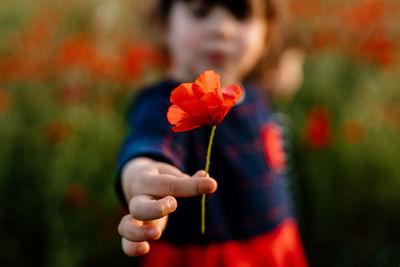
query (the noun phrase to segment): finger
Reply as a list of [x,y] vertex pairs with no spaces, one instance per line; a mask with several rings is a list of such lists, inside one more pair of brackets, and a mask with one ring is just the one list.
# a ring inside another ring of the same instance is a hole
[[179,177],[188,177],[190,176],[184,173],[180,170],[174,166],[169,164],[160,162],[160,163],[157,164],[157,167],[160,174],[168,174]]
[[163,232],[165,230],[168,219],[168,216],[166,216],[159,219],[154,220],[144,221],[143,222],[144,225],[153,225],[159,229]]
[[140,189],[143,194],[156,196],[161,197],[169,196],[180,197],[189,197],[199,195],[205,193],[213,193],[217,188],[217,184],[215,180],[211,178],[204,177],[200,178],[191,178],[193,177],[185,178],[178,178],[173,175],[149,175],[146,179],[142,179]]
[[150,196],[146,195],[141,195],[133,198],[132,199],[129,204],[129,210],[132,217],[136,219],[144,221],[147,220],[153,220],[161,218],[167,215],[176,210],[177,206],[177,202],[175,198],[171,196],[168,196],[158,200],[156,200]]
[[128,240],[124,238],[122,238],[122,248],[125,254],[132,257],[139,256],[143,255],[148,253],[150,249],[150,246],[148,242],[147,241],[139,242],[133,242]]
[[142,224],[144,223],[135,219],[130,215],[125,215],[122,219],[118,227],[118,231],[121,236],[131,241],[136,242],[146,241],[152,239],[158,239],[161,235],[161,230],[155,225],[148,224],[144,225]]

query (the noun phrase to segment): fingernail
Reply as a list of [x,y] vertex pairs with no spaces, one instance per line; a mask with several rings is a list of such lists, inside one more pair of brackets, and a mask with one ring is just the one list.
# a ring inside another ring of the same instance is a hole
[[176,206],[176,201],[174,199],[170,198],[168,204],[169,202],[169,206],[170,210],[173,210],[171,211],[175,210],[177,205]]

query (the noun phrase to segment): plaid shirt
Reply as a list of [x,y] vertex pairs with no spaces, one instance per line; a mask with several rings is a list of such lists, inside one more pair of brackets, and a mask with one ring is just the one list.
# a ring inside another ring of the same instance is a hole
[[[176,244],[206,244],[231,240],[243,240],[270,232],[284,220],[293,216],[287,188],[285,161],[281,129],[273,119],[264,97],[257,87],[249,84],[245,88],[244,98],[235,105],[216,129],[211,157],[210,174],[218,183],[218,190],[213,194],[207,195],[206,206],[206,231],[204,236],[200,234],[201,197],[178,198],[178,209],[170,215],[168,225],[162,237],[166,241]],[[118,195],[125,205],[120,183],[120,172],[124,165],[134,157],[145,156],[173,164],[187,174],[191,175],[205,167],[206,151],[211,127],[201,127],[190,131],[178,133],[171,130],[171,126],[166,119],[167,110],[170,105],[169,98],[172,90],[180,84],[174,81],[166,80],[141,92],[136,98],[129,115],[129,123],[131,128],[120,153],[116,183]]]

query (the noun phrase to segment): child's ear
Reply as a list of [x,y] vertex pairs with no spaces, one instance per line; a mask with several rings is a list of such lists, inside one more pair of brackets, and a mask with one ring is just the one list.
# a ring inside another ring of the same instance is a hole
[[154,12],[149,20],[149,24],[151,25],[152,33],[153,38],[156,43],[162,46],[164,46],[167,42],[168,30],[167,23],[163,17],[159,14],[156,12]]

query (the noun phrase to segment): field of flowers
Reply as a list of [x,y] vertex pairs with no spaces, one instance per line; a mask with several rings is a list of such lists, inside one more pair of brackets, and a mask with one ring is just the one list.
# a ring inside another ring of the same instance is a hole
[[[110,0],[69,0],[49,1],[7,0],[0,5],[0,266],[110,266],[135,265],[136,260],[125,257],[121,251],[117,225],[124,211],[118,204],[113,187],[117,153],[126,129],[125,118],[126,110],[138,87],[154,80],[162,73],[164,60],[151,41],[145,15],[150,13],[148,1]],[[291,7],[307,52],[304,83],[293,99],[278,103],[278,109],[291,117],[291,148],[294,174],[292,186],[304,241],[311,266],[397,266],[400,262],[400,163],[400,2],[392,0],[292,0]]]

